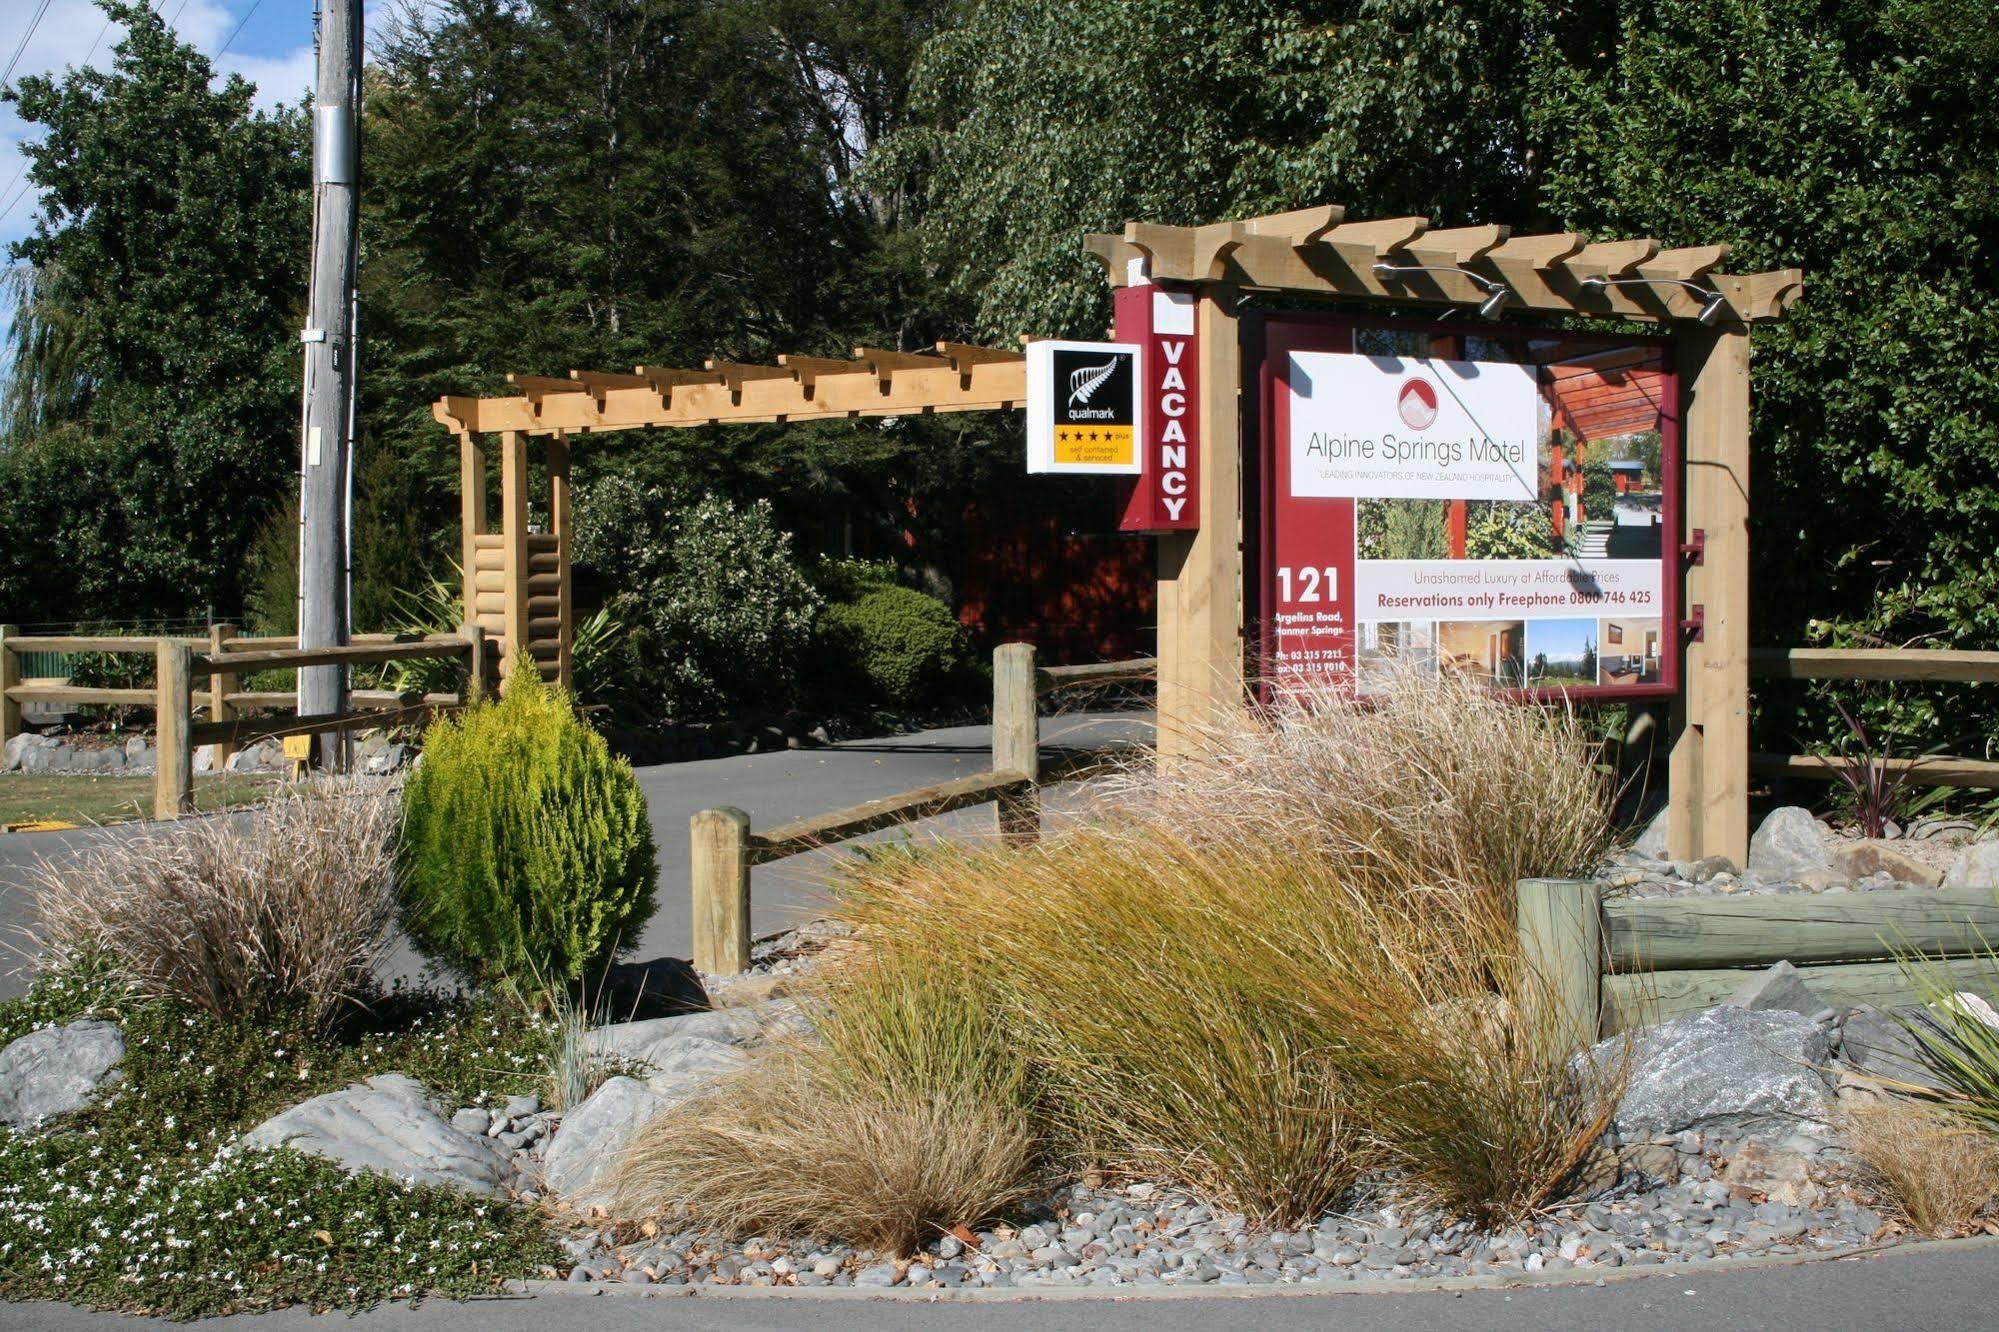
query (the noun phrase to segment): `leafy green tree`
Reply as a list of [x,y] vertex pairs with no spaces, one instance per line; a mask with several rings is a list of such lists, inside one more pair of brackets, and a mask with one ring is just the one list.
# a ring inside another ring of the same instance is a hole
[[1522,218],[1529,211],[1518,105],[1523,86],[1521,6],[1502,3],[1387,0],[1299,3],[1289,0],[984,0],[929,45],[917,72],[915,123],[886,152],[884,167],[920,162],[926,173],[925,226],[930,245],[985,335],[1101,332],[1110,306],[1101,270],[1080,249],[1081,231],[1115,229],[1128,218],[1190,224],[1328,201],[1345,203],[1360,217],[1420,211],[1444,219]]
[[0,609],[21,621],[172,615],[236,607],[243,551],[289,479],[296,432],[298,307],[302,304],[308,212],[306,134],[299,112],[254,112],[251,85],[234,75],[216,85],[213,65],[143,4],[99,0],[106,14],[128,29],[108,68],[26,77],[5,94],[42,137],[25,148],[41,203],[32,234],[9,255],[29,268],[18,280],[13,360],[0,424]]
[[[1527,52],[1535,95],[1529,109],[1547,200],[1566,224],[1610,234],[1655,235],[1667,244],[1729,241],[1735,270],[1798,265],[1807,291],[1782,324],[1758,330],[1755,338],[1753,576],[1759,642],[1801,643],[1824,624],[1835,639],[1991,648],[1999,638],[1999,411],[1988,382],[1999,359],[1999,156],[1999,116],[1988,86],[1999,61],[1999,19],[1991,8],[1909,0],[1864,4],[1801,0],[1581,0],[1541,5],[1535,26],[1546,35]],[[1868,718],[1882,728],[1973,748],[1999,743],[1999,718],[1958,689],[1950,698],[1905,692]],[[1761,689],[1773,745],[1823,724],[1825,711],[1785,712],[1778,689]]]

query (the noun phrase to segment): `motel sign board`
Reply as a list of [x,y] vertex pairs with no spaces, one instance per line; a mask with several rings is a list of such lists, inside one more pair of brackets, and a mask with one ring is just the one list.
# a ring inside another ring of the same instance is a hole
[[1119,530],[1134,532],[1194,531],[1200,527],[1198,484],[1200,462],[1198,352],[1194,296],[1190,292],[1165,289],[1149,282],[1119,288],[1115,294],[1115,333],[1119,339],[1142,346],[1141,393],[1146,406],[1147,428],[1141,442],[1140,471],[1122,487]]
[[1142,349],[1135,344],[1046,340],[1027,345],[1028,445],[1027,470],[1032,473],[1130,475],[1140,471],[1139,445],[1145,412],[1138,390]]

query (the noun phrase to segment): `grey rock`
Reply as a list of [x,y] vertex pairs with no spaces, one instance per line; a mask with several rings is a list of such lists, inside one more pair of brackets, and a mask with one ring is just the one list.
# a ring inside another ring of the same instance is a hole
[[24,770],[27,754],[44,751],[54,748],[57,743],[56,738],[29,732],[23,732],[10,737],[0,749],[0,773]]
[[1752,977],[1729,998],[1727,1005],[1754,1011],[1783,1010],[1815,1017],[1827,1008],[1826,999],[1809,986],[1790,962],[1781,961],[1764,971]]
[[[1945,1090],[1943,1082],[1924,1056],[1922,1045],[1896,1016],[1869,1007],[1848,1015],[1840,1030],[1841,1057],[1848,1065],[1871,1077],[1906,1083],[1938,1091]],[[1925,1011],[1919,1008],[1901,1009],[1901,1016],[1916,1019]]]
[[126,1049],[122,1032],[114,1023],[87,1019],[58,1027],[44,1028],[18,1038],[0,1052],[0,1125],[21,1126],[84,1108],[107,1082],[115,1080]]
[[[1725,1005],[1655,1026],[1638,1037],[1629,1084],[1614,1116],[1613,1127],[1626,1140],[1661,1137],[1692,1129],[1763,1126],[1797,1120],[1822,1121],[1828,1109],[1827,1085],[1819,1069],[1829,1056],[1829,1032],[1805,1015],[1785,1010],[1754,1011]],[[1598,1044],[1593,1055],[1599,1066],[1610,1067],[1622,1055],[1623,1041],[1614,1039]]]
[[490,1117],[485,1110],[476,1108],[464,1108],[455,1112],[450,1121],[452,1127],[471,1136],[486,1136],[490,1125]]
[[503,1109],[509,1120],[520,1120],[538,1114],[541,1108],[539,1096],[531,1095],[510,1096],[506,1099]]
[[618,1163],[638,1131],[669,1103],[645,1084],[629,1077],[614,1077],[603,1084],[591,1096],[565,1116],[542,1160],[545,1184],[577,1208],[607,1202],[609,1182]]
[[1832,871],[1833,866],[1822,828],[1811,812],[1801,807],[1788,806],[1776,809],[1767,816],[1752,837],[1747,868],[1751,872],[1767,878],[1787,879],[1808,871]]
[[585,1036],[586,1049],[594,1055],[640,1061],[660,1068],[680,1040],[693,1037],[726,1044],[743,1044],[755,1041],[762,1035],[763,1023],[756,1011],[745,1007],[721,1009],[641,1021],[606,1025],[591,1029]]
[[264,1121],[241,1139],[240,1148],[288,1148],[334,1161],[352,1172],[372,1171],[429,1185],[439,1185],[478,1195],[504,1196],[515,1178],[505,1151],[484,1137],[466,1133],[443,1118],[416,1081],[399,1074],[383,1074],[341,1091],[322,1094]]
[[651,1066],[645,1077],[646,1085],[669,1103],[676,1104],[706,1091],[720,1078],[745,1064],[749,1057],[740,1047],[700,1036],[687,1036],[663,1043],[653,1049],[653,1058],[647,1061]]
[[1999,888],[1999,841],[1986,840],[1978,842],[1964,848],[1944,876],[1943,883],[1944,888]]
[[391,742],[370,755],[362,762],[362,772],[367,775],[379,776],[392,774],[408,767],[414,754],[410,746],[397,742]]

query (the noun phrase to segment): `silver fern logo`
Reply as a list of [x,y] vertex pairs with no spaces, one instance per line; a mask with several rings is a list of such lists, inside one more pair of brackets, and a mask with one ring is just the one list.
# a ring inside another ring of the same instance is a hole
[[1071,373],[1070,380],[1069,405],[1088,404],[1092,395],[1099,388],[1115,373],[1119,363],[1116,357],[1099,366],[1086,366]]

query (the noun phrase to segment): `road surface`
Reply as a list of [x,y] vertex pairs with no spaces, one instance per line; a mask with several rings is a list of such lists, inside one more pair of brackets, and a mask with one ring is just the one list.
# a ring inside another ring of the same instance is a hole
[[[749,813],[756,829],[991,769],[990,728],[981,725],[938,729],[831,746],[637,768],[659,853],[658,911],[629,956],[635,960],[688,956],[691,948],[691,903],[688,880],[689,819],[704,807],[735,806]],[[18,993],[27,983],[26,960],[15,951],[33,914],[23,888],[33,867],[43,856],[56,861],[101,838],[139,836],[148,825],[138,823],[71,832],[0,834],[0,999]],[[845,852],[832,848],[756,869],[752,882],[752,926],[757,935],[776,932],[814,913],[821,905],[827,868]],[[1041,721],[1044,751],[1150,740],[1150,722],[1144,713],[1051,716]],[[925,822],[918,834],[988,835],[994,822],[990,807],[980,807]],[[414,975],[416,960],[399,948],[386,962],[390,974]],[[1071,787],[1051,790],[1048,808],[1060,809]],[[873,835],[871,841],[903,834],[893,830]]]
[[[649,1298],[564,1292],[532,1298],[382,1307],[353,1315],[314,1315],[297,1309],[201,1322],[202,1332],[292,1332],[336,1328],[348,1332],[588,1332],[641,1327],[650,1332],[1015,1332],[1088,1327],[1093,1332],[1198,1332],[1237,1328],[1273,1332],[1595,1332],[1605,1329],[1753,1329],[1762,1332],[1828,1332],[1851,1328],[1990,1328],[1999,1299],[1999,1249],[1908,1249],[1870,1258],[1694,1275],[1667,1272],[1593,1285],[1380,1294],[1349,1291],[1234,1298],[1110,1298],[937,1304],[815,1297],[741,1298]],[[0,1330],[40,1328],[50,1332],[116,1332],[145,1325],[139,1320],[45,1304],[0,1307]]]

